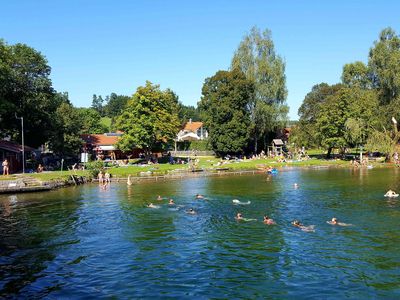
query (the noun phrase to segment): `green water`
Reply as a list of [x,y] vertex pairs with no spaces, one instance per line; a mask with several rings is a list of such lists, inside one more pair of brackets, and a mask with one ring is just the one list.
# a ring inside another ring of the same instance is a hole
[[[400,169],[351,170],[333,169],[318,169],[314,170],[288,169],[276,175],[252,175],[229,177],[203,177],[172,181],[141,183],[128,187],[124,184],[113,183],[106,191],[94,185],[62,189],[51,192],[0,196],[0,298],[86,298],[187,298],[204,299],[208,298],[287,299],[297,298],[332,299],[400,298],[400,198],[390,199],[382,197],[389,188],[400,191]],[[315,232],[306,232],[294,227],[289,222],[298,218],[304,225],[315,225]],[[332,226],[325,222],[333,217],[354,225],[346,227]],[[278,223],[273,226],[263,225],[262,218],[266,213]],[[156,201],[157,195],[175,199],[176,207],[167,206],[167,200]],[[233,218],[238,212],[255,221],[239,222]],[[249,205],[233,205],[232,200],[251,201]],[[208,200],[194,200],[196,193],[204,194]],[[161,207],[155,210],[144,206],[151,202]],[[185,213],[188,208],[196,209],[196,216]],[[295,190],[293,183],[298,183],[299,187]]]

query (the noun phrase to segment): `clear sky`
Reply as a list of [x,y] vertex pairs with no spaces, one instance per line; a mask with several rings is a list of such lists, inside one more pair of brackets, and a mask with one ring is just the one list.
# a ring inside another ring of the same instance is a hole
[[400,1],[296,1],[222,1],[154,0],[130,1],[70,0],[66,1],[40,0],[22,1],[0,0],[0,37],[10,44],[21,42],[35,48],[45,55],[52,69],[51,76],[55,90],[69,93],[70,99],[75,106],[90,106],[93,94],[105,96],[111,93],[130,95],[147,80],[160,84],[162,89],[170,88],[176,92],[182,102],[187,105],[195,105],[201,96],[201,88],[205,79],[221,69],[228,69],[234,52],[243,37],[255,25],[261,29],[270,28],[276,50],[285,60],[288,92],[287,102],[290,107],[290,119],[298,119],[297,111],[305,96],[314,84],[325,82],[331,84],[339,82],[343,65],[358,60],[367,62],[369,50],[382,29],[389,26],[400,34]]

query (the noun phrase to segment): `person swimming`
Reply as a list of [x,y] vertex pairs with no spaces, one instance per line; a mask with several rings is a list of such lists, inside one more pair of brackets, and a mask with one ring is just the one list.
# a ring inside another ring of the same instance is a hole
[[196,210],[195,212],[193,208],[190,208],[190,209],[186,211],[186,213],[194,215],[195,213],[196,215]]
[[149,208],[159,208],[159,206],[152,204],[154,203],[150,203],[146,206]]
[[162,201],[164,199],[160,196],[162,195],[158,195],[157,199],[158,201]]
[[198,199],[204,199],[204,196],[200,194],[196,194],[195,198]]
[[383,196],[388,197],[396,197],[400,195],[396,194],[396,192],[390,189],[391,190],[387,191],[387,193]]
[[310,232],[314,232],[315,230],[315,225],[304,226],[300,221],[296,220],[295,219],[292,223],[292,225],[299,228],[303,231]]
[[346,226],[350,226],[353,224],[341,223],[343,222],[338,222],[337,218],[332,218],[331,221],[327,221],[327,223],[331,225]]
[[175,205],[175,203],[173,199],[169,199],[169,203],[167,204],[171,205]]
[[276,224],[273,219],[272,219],[265,215],[263,218],[263,220],[264,224],[268,225],[272,225]]
[[243,220],[243,215],[241,213],[237,213],[236,217],[234,218],[237,220]]
[[294,183],[294,188],[298,188],[300,186],[296,183]]

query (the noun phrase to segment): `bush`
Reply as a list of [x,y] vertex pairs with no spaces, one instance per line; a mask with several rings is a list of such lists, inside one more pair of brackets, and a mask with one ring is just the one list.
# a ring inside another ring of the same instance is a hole
[[202,140],[198,141],[194,141],[190,142],[189,148],[188,150],[208,151],[212,150],[210,146],[209,145],[208,140]]
[[104,166],[104,165],[103,161],[92,161],[87,163],[86,162],[86,167],[89,172],[89,173],[92,177],[93,178],[97,178],[98,173],[103,170]]

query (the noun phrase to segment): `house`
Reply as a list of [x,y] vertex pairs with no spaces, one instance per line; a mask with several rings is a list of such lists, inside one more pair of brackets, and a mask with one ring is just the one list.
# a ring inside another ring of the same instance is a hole
[[122,135],[121,131],[115,133],[93,134],[85,134],[81,135],[82,140],[84,141],[83,152],[91,154],[95,159],[107,160],[110,159],[110,160],[123,159],[127,157],[127,154],[134,157],[138,157],[139,151],[135,149],[130,153],[124,153],[116,148],[116,145]]
[[189,122],[185,123],[183,127],[179,132],[176,140],[177,142],[186,141],[192,141],[203,140],[208,138],[208,134],[207,130],[203,127],[203,122],[194,122],[190,119],[189,118]]
[[[22,145],[21,145],[17,143],[5,140],[0,140],[0,155],[1,163],[5,159],[7,159],[9,163],[9,172],[12,173],[22,170]],[[25,158],[25,160],[30,157],[34,151],[34,148],[28,147],[29,146],[24,146]]]

